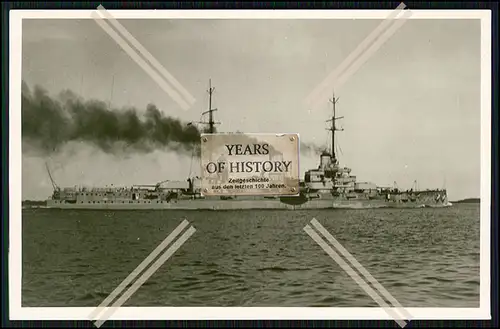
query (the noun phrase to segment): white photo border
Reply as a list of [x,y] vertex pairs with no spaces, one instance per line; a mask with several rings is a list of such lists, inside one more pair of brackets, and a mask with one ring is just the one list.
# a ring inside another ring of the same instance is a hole
[[[21,108],[22,61],[22,19],[92,19],[91,14],[98,10],[10,10],[9,61],[10,84],[9,93],[9,127],[10,131],[9,146],[9,320],[86,320],[95,307],[22,307],[21,301],[22,267],[22,191]],[[413,320],[491,320],[490,294],[491,290],[490,274],[491,186],[491,10],[412,10],[412,16],[408,19],[477,19],[481,21],[481,165],[480,244],[480,308],[405,308],[413,316]],[[258,307],[122,307],[108,320],[261,320],[393,320],[382,307],[358,308]],[[107,10],[115,19],[354,19],[385,19],[392,10],[243,10]]]

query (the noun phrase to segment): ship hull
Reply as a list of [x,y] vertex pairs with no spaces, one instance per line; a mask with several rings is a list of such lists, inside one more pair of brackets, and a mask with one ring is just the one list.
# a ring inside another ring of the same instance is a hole
[[301,204],[291,204],[283,202],[279,200],[182,200],[165,203],[129,203],[105,204],[54,202],[54,200],[47,200],[47,208],[55,209],[92,210],[213,210],[217,211],[226,210],[303,210],[326,209],[365,209],[388,208],[420,208],[429,207],[438,208],[451,206],[450,202],[390,202],[382,200],[310,200]]

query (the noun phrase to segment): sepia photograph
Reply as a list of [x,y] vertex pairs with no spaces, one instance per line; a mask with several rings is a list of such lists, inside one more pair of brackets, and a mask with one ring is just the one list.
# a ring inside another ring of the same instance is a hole
[[487,11],[416,11],[402,5],[394,10],[308,11],[153,11],[128,10],[36,11],[12,13],[11,50],[10,110],[11,162],[11,313],[21,319],[92,319],[97,327],[111,319],[266,319],[394,319],[403,328],[412,319],[489,317],[490,125],[490,63],[490,17]]

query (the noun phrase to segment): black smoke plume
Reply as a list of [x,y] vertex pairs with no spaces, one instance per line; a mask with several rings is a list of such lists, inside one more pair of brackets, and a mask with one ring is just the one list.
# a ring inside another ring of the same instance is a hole
[[[167,149],[182,153],[200,156],[200,150],[201,132],[197,127],[165,115],[153,104],[149,104],[142,116],[135,108],[112,109],[105,102],[94,100],[84,100],[68,89],[62,92],[56,97],[51,97],[41,86],[35,86],[32,92],[23,81],[22,90],[22,139],[30,148],[24,151],[36,151],[45,155],[59,152],[63,146],[70,142],[81,142],[94,145],[106,153],[116,154],[122,152],[149,152],[159,149]],[[301,152],[308,153],[320,153],[324,148],[309,143],[300,142]],[[257,141],[252,138],[238,132],[233,137],[235,141],[253,143]]]
[[301,142],[300,144],[300,148],[301,152],[307,153],[310,154],[319,154],[326,151],[328,152],[328,146],[325,145],[321,146],[311,143]]
[[70,142],[81,142],[93,144],[105,152],[112,153],[123,151],[149,152],[160,148],[164,148],[180,152],[191,152],[200,141],[200,132],[196,127],[171,117],[166,116],[153,104],[148,105],[143,116],[135,108],[112,109],[104,102],[93,100],[85,101],[68,90],[64,91],[56,98],[50,97],[45,90],[38,86],[31,91],[23,81],[22,94],[22,140],[37,151],[47,154],[58,152],[62,146]]

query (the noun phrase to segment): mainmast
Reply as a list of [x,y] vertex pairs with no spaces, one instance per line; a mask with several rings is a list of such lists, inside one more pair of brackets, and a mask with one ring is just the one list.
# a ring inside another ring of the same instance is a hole
[[[193,121],[188,123],[187,125],[189,126],[195,124],[199,124],[208,125],[208,133],[212,134],[215,133],[215,126],[216,124],[220,124],[220,122],[215,122],[214,119],[213,112],[217,111],[217,109],[212,109],[212,97],[216,87],[212,87],[211,80],[210,78],[209,80],[209,88],[207,91],[209,95],[209,97],[208,110],[206,111],[201,113],[201,116],[204,116],[205,114],[209,114],[209,118],[208,122],[202,121]],[[195,158],[195,148],[193,148],[193,152],[192,154],[190,167],[189,176],[191,176],[191,172],[193,163],[193,159]]]
[[209,131],[210,133],[214,133],[214,129],[213,112],[217,109],[213,110],[212,107],[212,98],[213,90],[214,92],[215,88],[216,87],[212,88],[211,83],[211,79],[209,79],[209,91],[208,89],[209,97],[209,110],[208,108],[209,116]]
[[336,121],[341,119],[344,117],[336,117],[336,105],[338,102],[339,98],[336,98],[334,92],[331,100],[330,98],[330,101],[333,105],[333,114],[331,118],[332,119],[327,120],[327,122],[332,122],[331,126],[327,130],[331,131],[332,135],[331,156],[335,163],[337,159],[335,152],[335,131],[342,131],[345,129],[337,129],[336,125]]
[[208,124],[209,128],[209,133],[215,133],[214,124],[219,124],[218,122],[214,122],[213,113],[214,112],[218,110],[216,109],[212,109],[212,97],[214,90],[215,92],[215,87],[212,87],[211,83],[211,79],[209,79],[209,88],[207,92],[208,92],[209,96],[209,105],[208,110],[202,113],[202,115],[209,113],[209,119],[208,123],[204,123],[204,124]]
[[191,125],[195,123],[206,125],[208,125],[209,129],[208,128],[208,133],[212,134],[215,133],[215,127],[213,127],[217,124],[220,124],[220,122],[216,122],[214,121],[213,112],[217,111],[217,109],[212,109],[212,97],[214,90],[215,92],[215,87],[211,87],[211,79],[209,79],[209,88],[207,91],[209,95],[209,103],[208,110],[202,113],[201,115],[209,114],[209,118],[208,122],[201,121],[197,121],[189,122],[188,125]]

